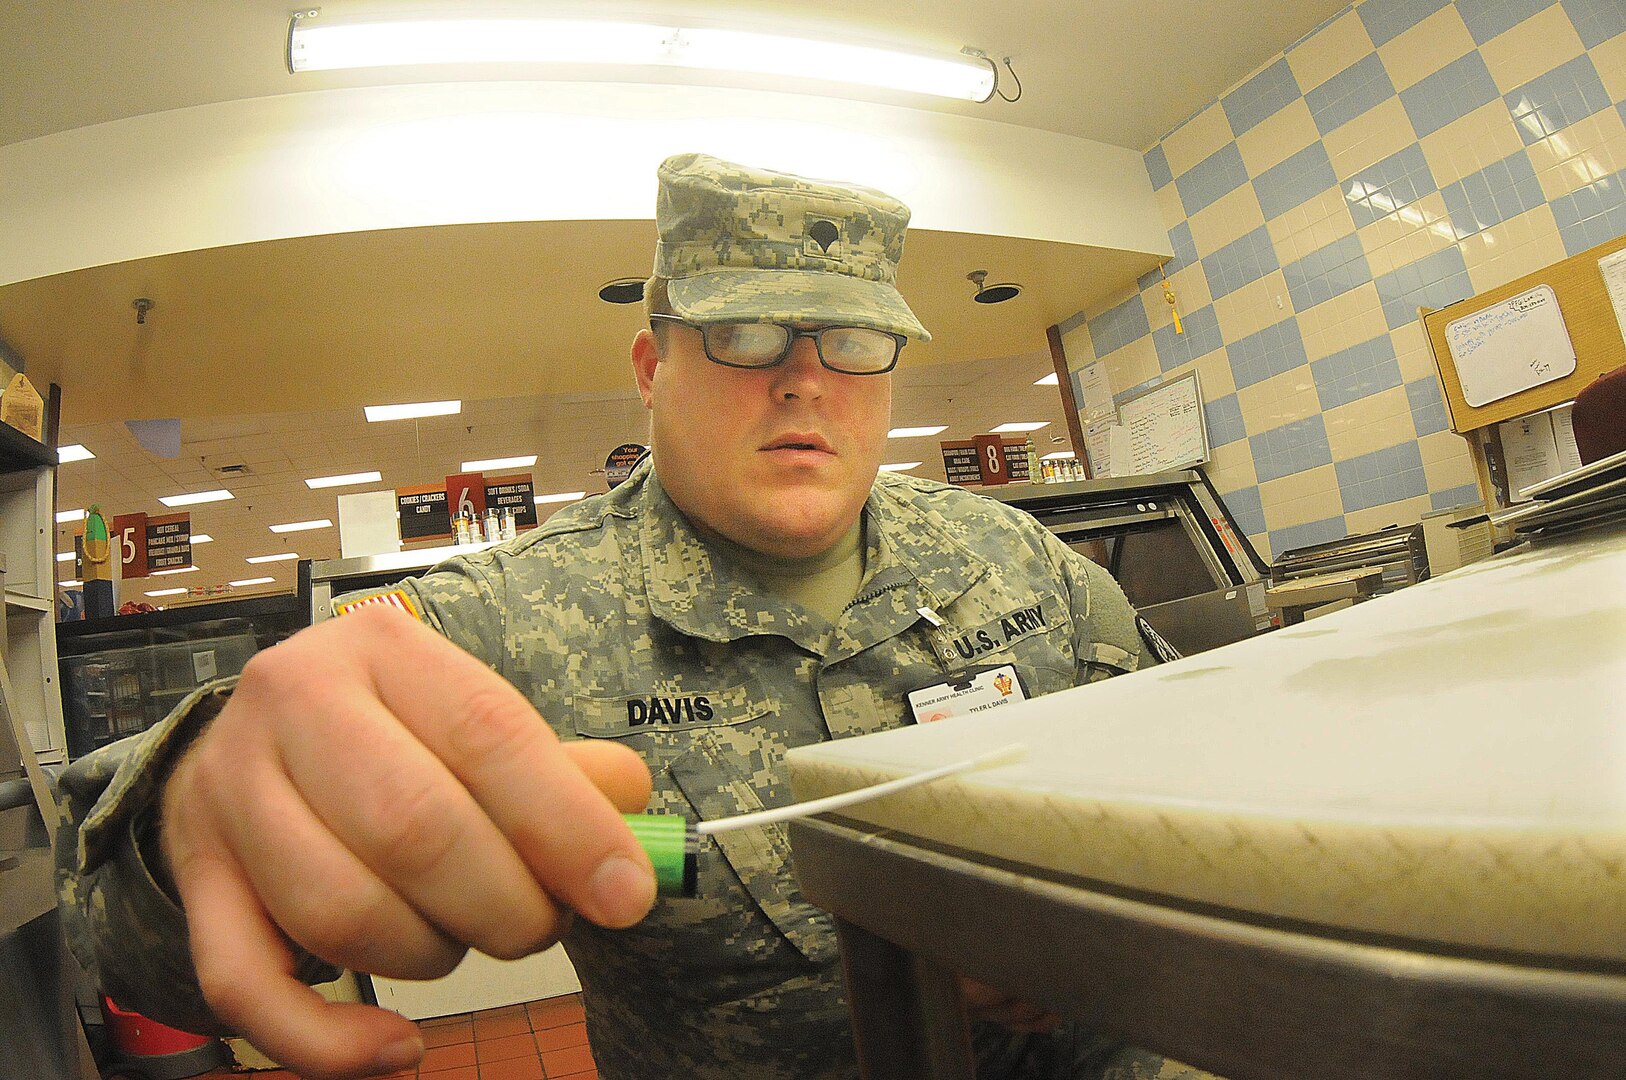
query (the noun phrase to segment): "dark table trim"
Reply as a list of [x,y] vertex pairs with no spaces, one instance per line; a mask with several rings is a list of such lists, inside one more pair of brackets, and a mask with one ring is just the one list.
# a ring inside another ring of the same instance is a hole
[[[847,960],[855,1010],[888,995],[904,1002],[885,1023],[855,1016],[861,1061],[886,1062],[890,1073],[868,1069],[869,1078],[956,1076],[941,1070],[945,1006],[920,964],[965,974],[1135,1043],[1234,1080],[1543,1080],[1620,1076],[1626,1060],[1626,969],[1589,971],[1533,959],[1447,955],[1416,946],[1325,937],[1306,927],[1264,925],[1023,873],[927,841],[827,816],[790,823],[796,868],[806,899],[895,948],[890,952],[866,940],[861,961]],[[915,1033],[897,1031],[913,1010],[928,1013]]]

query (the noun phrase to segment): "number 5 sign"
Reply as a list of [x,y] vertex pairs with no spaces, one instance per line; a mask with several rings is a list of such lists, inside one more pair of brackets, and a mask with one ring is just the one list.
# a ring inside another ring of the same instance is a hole
[[112,545],[120,560],[120,573],[123,580],[148,576],[147,550],[147,515],[142,513],[115,516],[110,530]]

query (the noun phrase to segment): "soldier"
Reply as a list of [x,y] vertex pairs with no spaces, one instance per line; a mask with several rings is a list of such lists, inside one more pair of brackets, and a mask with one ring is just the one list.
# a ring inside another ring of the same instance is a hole
[[[907,342],[929,338],[893,284],[909,210],[882,192],[752,169],[689,153],[660,166],[655,269],[645,294],[651,323],[632,343],[633,375],[652,420],[652,455],[621,487],[557,513],[539,529],[380,592],[334,602],[338,614],[256,657],[240,677],[203,687],[153,730],[79,761],[65,774],[60,880],[75,949],[121,1004],[191,1031],[237,1030],[300,1073],[330,1077],[410,1067],[423,1050],[411,1023],[369,1006],[328,1004],[305,986],[336,966],[401,978],[438,977],[473,947],[497,957],[520,957],[562,937],[582,981],[593,1050],[603,1078],[850,1078],[856,1073],[830,921],[799,896],[782,826],[709,839],[696,899],[656,900],[651,867],[618,814],[648,808],[706,819],[789,802],[782,760],[789,747],[914,723],[905,696],[973,666],[1004,665],[1029,697],[1132,669],[1148,660],[1132,611],[1112,579],[1019,511],[939,483],[878,472],[890,420],[891,372]],[[1154,1075],[1162,1063],[1063,1029],[1026,1040],[979,1033],[988,1075]],[[983,1012],[1025,1028],[1049,1028],[1037,1011],[971,987]]]

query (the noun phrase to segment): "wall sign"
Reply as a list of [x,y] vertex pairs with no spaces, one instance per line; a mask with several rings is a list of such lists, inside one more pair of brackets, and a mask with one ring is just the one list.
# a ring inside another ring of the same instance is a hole
[[147,519],[145,527],[147,572],[192,566],[190,519],[188,512]]
[[538,525],[532,474],[515,474],[506,476],[487,478],[484,483],[484,505],[500,512],[506,510],[513,512],[517,531],[532,528]]
[[422,540],[451,538],[453,534],[448,506],[448,494],[445,485],[422,485],[397,489],[396,497],[400,536],[403,542]]
[[606,459],[604,468],[608,486],[612,489],[626,480],[636,465],[649,455],[649,449],[642,444],[624,443],[612,450]]
[[946,476],[949,483],[964,486],[982,486],[1012,482],[1025,482],[1028,478],[1028,461],[1024,449],[1026,440],[1007,438],[997,435],[981,435],[972,440],[940,442]]
[[145,578],[149,573],[147,554],[147,528],[148,518],[144,512],[115,516],[111,521],[110,536],[114,549],[119,553],[121,579]]
[[485,496],[485,480],[482,473],[461,473],[447,476],[445,482],[449,511],[454,517],[466,513],[477,519],[483,518],[486,507]]

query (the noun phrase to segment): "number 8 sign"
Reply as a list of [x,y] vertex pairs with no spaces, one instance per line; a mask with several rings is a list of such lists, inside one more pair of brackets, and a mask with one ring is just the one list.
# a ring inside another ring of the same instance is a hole
[[981,482],[984,486],[1008,483],[1010,478],[1006,460],[1006,453],[1003,438],[996,434],[976,435],[973,440],[977,450],[979,468],[981,472]]

